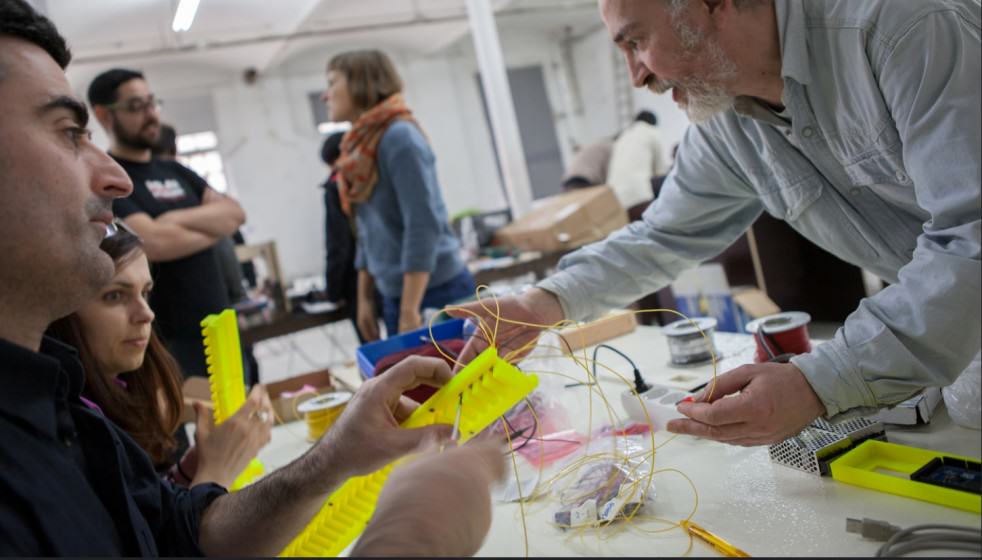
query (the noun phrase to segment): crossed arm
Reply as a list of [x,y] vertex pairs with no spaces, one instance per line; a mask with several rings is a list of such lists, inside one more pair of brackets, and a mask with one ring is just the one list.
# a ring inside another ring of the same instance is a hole
[[204,193],[202,204],[197,207],[173,210],[160,215],[155,219],[144,213],[133,214],[124,219],[125,223],[143,239],[148,258],[151,262],[172,261],[192,255],[214,245],[219,239],[232,235],[245,221],[245,214],[239,203],[209,188]]

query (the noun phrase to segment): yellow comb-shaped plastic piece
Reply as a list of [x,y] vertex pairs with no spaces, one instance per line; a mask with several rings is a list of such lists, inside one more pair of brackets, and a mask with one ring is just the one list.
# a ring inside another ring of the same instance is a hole
[[[499,358],[495,348],[489,347],[411,414],[400,426],[407,428],[413,428],[440,423],[453,424],[460,404],[459,442],[464,443],[496,420],[530,393],[538,385],[538,378],[531,374],[526,374]],[[372,474],[350,479],[330,496],[312,521],[287,547],[280,555],[289,557],[301,556],[310,557],[336,556],[361,534],[373,514],[379,493],[397,461]]]
[[[233,415],[244,403],[246,398],[238,329],[235,311],[230,308],[220,313],[207,316],[201,323],[209,382],[216,426],[221,424]],[[241,489],[263,474],[263,466],[257,459],[253,459],[246,468],[237,478],[229,490],[234,491]]]

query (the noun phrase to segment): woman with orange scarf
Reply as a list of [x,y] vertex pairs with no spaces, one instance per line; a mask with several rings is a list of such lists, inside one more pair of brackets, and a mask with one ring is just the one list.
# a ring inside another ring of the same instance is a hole
[[401,93],[403,84],[390,59],[378,50],[344,52],[332,58],[327,67],[327,88],[322,96],[332,121],[352,121],[352,127],[343,137],[340,157],[336,163],[340,199],[345,213],[354,217],[357,243],[355,266],[358,270],[358,327],[365,340],[379,339],[378,314],[373,296],[376,287],[382,295],[382,313],[388,336],[422,327],[422,309],[441,307],[474,294],[475,284],[462,259],[459,243],[452,233],[436,174],[435,157]]

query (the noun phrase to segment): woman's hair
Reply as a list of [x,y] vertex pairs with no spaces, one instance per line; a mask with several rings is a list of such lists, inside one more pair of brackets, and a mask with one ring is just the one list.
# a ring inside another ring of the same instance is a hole
[[344,134],[343,132],[337,132],[328,136],[324,141],[321,148],[321,159],[326,164],[333,167],[335,163],[340,156],[341,150],[341,144]]
[[327,67],[327,71],[336,71],[345,76],[350,94],[353,102],[358,108],[366,110],[380,103],[392,95],[401,92],[403,88],[403,83],[390,58],[384,53],[378,50],[359,50],[342,53],[335,56],[330,60]]
[[[167,466],[177,445],[173,434],[178,426],[183,404],[179,366],[152,329],[143,364],[135,370],[123,373],[118,377],[126,383],[125,389],[105,372],[99,370],[76,312],[53,323],[48,329],[47,334],[77,349],[87,378],[82,394],[100,406],[105,415],[128,433],[148,454],[157,468]],[[99,247],[113,258],[117,271],[142,252],[143,246],[139,237],[121,228],[116,234],[106,238]]]

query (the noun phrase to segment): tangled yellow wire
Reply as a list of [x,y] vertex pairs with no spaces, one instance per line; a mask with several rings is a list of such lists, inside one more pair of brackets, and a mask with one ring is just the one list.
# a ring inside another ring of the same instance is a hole
[[[548,479],[529,496],[522,496],[516,455],[511,439],[510,429],[504,426],[519,494],[519,504],[523,531],[525,557],[529,553],[526,504],[549,494],[550,488],[567,479],[566,490],[577,481],[576,475],[585,467],[603,461],[618,465],[627,475],[627,496],[623,503],[641,503],[654,475],[672,472],[684,478],[693,491],[693,507],[684,520],[677,522],[637,514],[641,509],[640,505],[629,512],[614,526],[615,517],[596,523],[573,527],[573,535],[582,538],[586,530],[593,528],[599,540],[606,540],[629,528],[646,533],[658,533],[678,528],[684,531],[688,539],[688,546],[682,554],[688,554],[692,546],[692,537],[680,523],[693,519],[698,509],[699,495],[695,484],[685,473],[675,468],[655,469],[655,456],[657,451],[677,436],[670,437],[656,446],[653,426],[646,408],[642,404],[641,408],[651,429],[648,436],[651,450],[626,456],[618,450],[616,437],[612,437],[612,450],[608,452],[591,453],[569,463]],[[568,358],[586,374],[586,385],[589,391],[586,440],[583,447],[589,450],[592,434],[593,414],[593,395],[600,398],[611,426],[620,425],[620,420],[597,378],[591,383],[591,366],[600,367],[633,391],[633,385],[628,378],[602,362],[588,358],[585,345],[581,344],[582,356],[571,350],[569,342],[557,332],[567,348],[538,344],[538,336],[506,353],[502,358],[513,365],[521,362],[526,354],[536,347],[557,352],[528,358],[523,363],[527,370],[533,360]],[[501,316],[500,302],[492,291],[493,310],[488,306],[482,296],[482,290],[490,291],[489,287],[481,285],[476,289],[476,298],[480,306],[495,323],[490,326],[480,314],[455,306],[447,306],[443,311],[456,311],[472,318],[486,344],[498,347],[498,334],[501,323],[555,332],[574,323],[567,319],[550,325],[525,322]],[[685,319],[697,329],[706,341],[712,359],[712,379],[702,400],[710,400],[716,388],[717,374],[717,360],[712,342],[695,321],[673,309],[644,309],[630,312],[635,315],[646,313],[667,312]],[[446,360],[461,367],[466,366],[436,343],[432,331],[435,316],[430,320],[429,333],[436,349]],[[639,527],[638,521],[664,523],[668,528],[652,530]],[[535,374],[554,375],[578,381],[579,379],[565,373],[535,370]],[[619,479],[612,472],[602,489],[606,490]],[[532,403],[525,402],[535,419],[535,425],[540,425]],[[634,475],[644,465],[648,465],[647,472],[640,477]],[[544,462],[539,460],[539,476],[545,468]],[[625,493],[622,485],[617,494]],[[540,444],[540,457],[545,452]],[[641,403],[641,395],[633,394]]]

